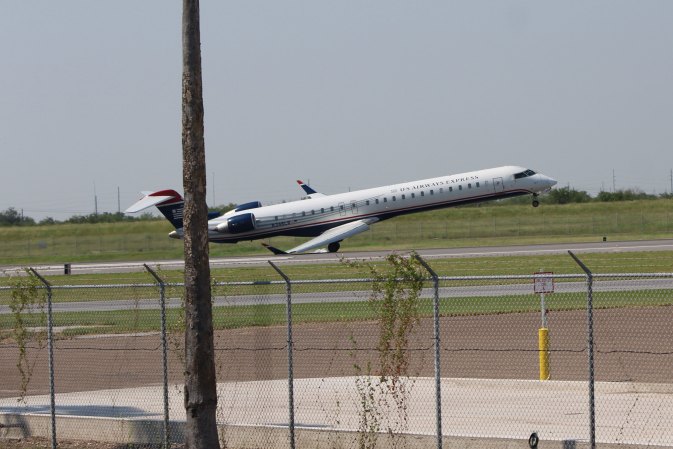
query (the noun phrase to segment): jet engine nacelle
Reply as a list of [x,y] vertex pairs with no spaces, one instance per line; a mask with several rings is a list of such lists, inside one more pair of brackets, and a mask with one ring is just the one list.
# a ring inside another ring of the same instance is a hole
[[250,202],[239,205],[235,207],[234,211],[237,212],[245,210],[248,210],[261,207],[262,203],[259,201],[252,201],[254,202]]
[[244,213],[246,214],[237,215],[226,220],[225,222],[221,223],[215,227],[216,231],[223,233],[237,234],[254,230],[256,226],[255,223],[255,216],[251,213]]
[[230,216],[235,214],[241,211],[249,210],[258,208],[262,206],[261,202],[257,201],[253,201],[236,206],[235,208],[229,211],[222,215],[222,217]]

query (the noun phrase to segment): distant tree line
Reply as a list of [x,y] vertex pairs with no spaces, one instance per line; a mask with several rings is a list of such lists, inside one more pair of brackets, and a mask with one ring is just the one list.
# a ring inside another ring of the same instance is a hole
[[[541,202],[545,204],[562,204],[577,203],[600,202],[632,201],[639,200],[652,200],[661,198],[668,199],[673,199],[672,193],[652,194],[648,194],[638,189],[623,189],[612,192],[602,191],[593,197],[587,192],[582,190],[577,190],[568,186],[553,189],[547,194],[540,197]],[[501,204],[520,204],[529,203],[531,199],[527,196],[500,201]]]
[[35,220],[29,217],[24,217],[23,214],[18,211],[14,208],[10,207],[10,208],[4,211],[0,212],[0,226],[12,226],[33,225],[35,224]]
[[88,223],[92,224],[99,223],[109,223],[126,221],[153,220],[157,218],[150,214],[144,214],[138,217],[127,216],[121,213],[113,213],[105,212],[97,214],[93,213],[88,215],[75,215],[63,221],[58,221],[51,217],[47,217],[37,222],[33,218],[25,216],[14,208],[11,207],[4,211],[0,211],[0,226],[21,226],[44,225],[52,225],[66,223],[76,223],[74,224]]
[[[86,224],[109,223],[158,220],[163,220],[163,217],[158,217],[150,213],[145,213],[138,216],[133,216],[118,212],[112,213],[108,212],[98,213],[93,213],[86,215],[74,215],[67,219],[60,221],[51,217],[47,217],[39,221],[24,215],[13,206],[3,211],[0,211],[0,227],[17,226],[51,225],[64,224]],[[214,208],[210,208],[209,212],[218,212],[222,214],[236,207],[237,206],[231,203],[227,205],[220,205]]]
[[585,191],[578,191],[568,186],[551,190],[544,198],[546,204],[559,204],[592,202],[636,201],[634,200],[652,200],[660,198],[664,198],[669,199],[673,197],[672,193],[654,194],[648,194],[639,189],[621,189],[613,192],[601,191],[594,198]]
[[[66,220],[60,221],[47,217],[37,222],[33,218],[25,216],[12,207],[0,212],[0,227],[15,226],[54,225],[66,223],[79,224],[89,224],[159,220],[164,219],[148,212],[136,217],[117,212],[115,213],[105,212],[97,214],[93,213],[86,215],[74,215]],[[673,194],[669,193],[656,194],[648,194],[638,189],[626,189],[613,192],[600,191],[594,198],[587,192],[568,187],[553,189],[547,194],[540,197],[542,204],[565,204],[574,203],[605,202],[664,199],[673,199]],[[528,195],[500,201],[497,204],[527,204],[531,201]],[[231,203],[210,208],[208,212],[218,212],[222,214],[235,208],[236,204]]]

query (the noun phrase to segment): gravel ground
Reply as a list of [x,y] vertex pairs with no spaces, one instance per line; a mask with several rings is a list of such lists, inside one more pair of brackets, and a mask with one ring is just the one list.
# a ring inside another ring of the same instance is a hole
[[[58,440],[58,449],[158,449],[162,446],[140,445],[133,445],[114,443],[109,443],[90,441],[76,441]],[[26,438],[19,440],[0,440],[0,449],[51,449],[51,440],[43,438]],[[183,449],[184,445],[176,446],[172,449]]]

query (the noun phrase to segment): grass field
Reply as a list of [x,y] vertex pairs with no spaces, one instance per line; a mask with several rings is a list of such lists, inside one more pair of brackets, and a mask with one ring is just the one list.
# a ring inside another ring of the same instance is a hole
[[[347,240],[341,247],[346,251],[396,248],[401,250],[416,248],[475,246],[573,241],[598,241],[604,236],[611,240],[633,240],[655,238],[669,238],[673,233],[673,211],[671,200],[660,199],[625,202],[549,205],[533,208],[529,205],[488,203],[475,207],[459,207],[395,218],[375,225],[368,232]],[[106,224],[68,224],[45,226],[0,228],[0,260],[5,264],[71,263],[97,261],[116,261],[173,259],[182,257],[182,242],[166,237],[172,229],[168,222],[163,220]],[[241,242],[237,244],[211,245],[211,257],[221,257],[239,255],[268,254],[257,242]],[[304,239],[279,237],[266,241],[282,248],[292,248]]]
[[[103,312],[64,312],[55,314],[54,325],[69,327],[60,334],[67,337],[86,334],[160,331],[160,316],[158,310],[135,309]],[[540,305],[537,295],[519,295],[472,297],[443,299],[440,303],[440,315],[445,316],[459,316],[489,314],[538,312]],[[213,324],[215,329],[231,329],[248,327],[286,325],[286,310],[284,304],[260,304],[256,305],[217,307],[213,309]],[[359,302],[348,302],[293,304],[293,323],[346,322],[376,320],[376,312],[367,301]],[[596,308],[673,306],[673,292],[669,290],[635,290],[626,292],[597,292],[594,296]],[[549,297],[547,303],[549,311],[572,310],[583,310],[586,306],[586,293],[557,293]],[[181,309],[168,309],[166,315],[170,329],[180,329],[179,323],[183,320]],[[24,326],[29,327],[44,327],[44,317],[37,313],[24,315]],[[420,300],[420,318],[432,316],[432,300]],[[13,326],[13,315],[0,315],[0,331],[8,332]]]

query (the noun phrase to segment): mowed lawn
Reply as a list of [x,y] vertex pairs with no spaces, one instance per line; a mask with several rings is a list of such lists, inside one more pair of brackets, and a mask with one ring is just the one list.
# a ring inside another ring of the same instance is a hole
[[[64,312],[54,313],[54,326],[66,327],[60,334],[64,336],[105,333],[119,333],[160,331],[161,323],[159,309],[130,309],[132,310]],[[445,316],[459,316],[535,312],[540,310],[539,298],[533,294],[523,295],[513,295],[473,297],[456,297],[440,299],[440,315]],[[378,315],[375,308],[367,300],[351,302],[301,303],[293,305],[293,323],[346,322],[377,320]],[[287,319],[285,304],[265,304],[261,302],[257,305],[248,305],[217,307],[213,308],[213,324],[215,329],[231,329],[249,327],[286,325]],[[673,305],[672,290],[637,290],[617,292],[598,292],[594,294],[595,307],[601,309],[639,307],[660,307]],[[557,293],[547,299],[547,306],[549,311],[574,310],[586,309],[586,292],[571,293]],[[184,316],[181,308],[172,308],[165,311],[169,331],[183,331]],[[0,318],[0,341],[12,340],[12,330],[16,324],[14,315],[2,314]],[[23,326],[39,329],[45,325],[45,318],[42,312],[22,314]],[[430,299],[421,299],[418,304],[419,318],[431,318],[434,310]]]

